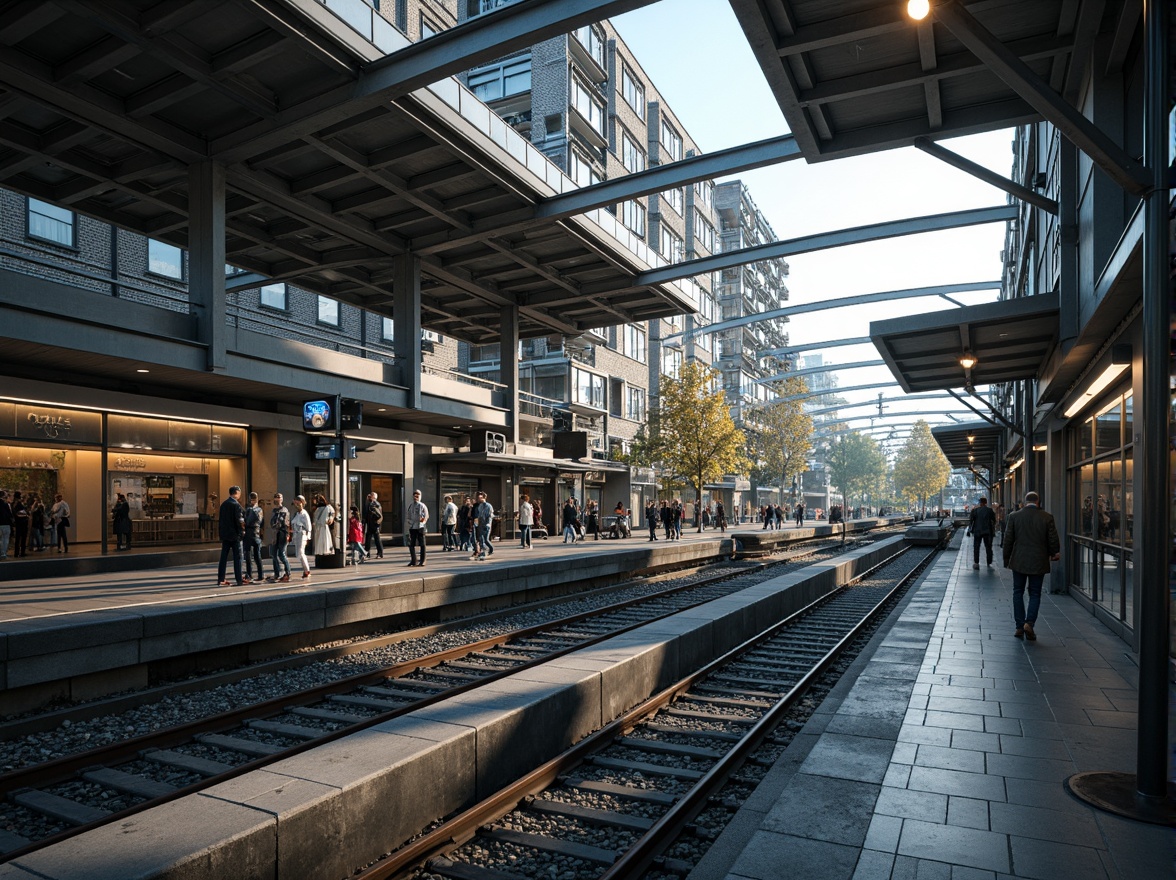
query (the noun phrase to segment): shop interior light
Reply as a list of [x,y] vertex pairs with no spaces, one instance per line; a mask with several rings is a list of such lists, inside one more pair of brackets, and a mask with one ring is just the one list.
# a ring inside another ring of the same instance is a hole
[[927,16],[930,9],[929,0],[908,0],[907,7],[907,13],[912,19],[921,20]]
[[1037,444],[1032,447],[1034,452],[1044,452],[1048,448],[1046,444]]
[[1064,412],[1064,417],[1069,418],[1086,407],[1089,403],[1122,375],[1129,367],[1130,363],[1111,363]]

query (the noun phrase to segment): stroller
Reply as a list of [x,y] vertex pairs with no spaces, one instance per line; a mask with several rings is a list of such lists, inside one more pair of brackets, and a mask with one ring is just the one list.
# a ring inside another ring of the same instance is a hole
[[608,537],[612,539],[628,538],[631,537],[631,531],[628,513],[624,514],[617,514],[610,528]]

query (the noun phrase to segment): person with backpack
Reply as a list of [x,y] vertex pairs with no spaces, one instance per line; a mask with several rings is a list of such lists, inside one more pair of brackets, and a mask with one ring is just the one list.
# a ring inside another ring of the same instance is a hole
[[261,559],[262,534],[264,515],[262,510],[258,503],[258,496],[257,492],[251,492],[248,497],[248,504],[244,510],[244,528],[243,543],[246,579],[253,580],[253,565],[255,561],[257,574],[256,579],[260,581],[264,576],[264,570]]
[[269,524],[271,540],[271,557],[273,564],[273,576],[266,582],[290,582],[290,567],[287,555],[287,546],[290,540],[290,513],[283,503],[283,495],[275,492]]

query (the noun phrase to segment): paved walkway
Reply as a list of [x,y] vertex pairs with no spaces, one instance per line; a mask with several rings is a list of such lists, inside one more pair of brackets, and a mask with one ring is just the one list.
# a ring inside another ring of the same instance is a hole
[[[384,559],[339,569],[314,570],[310,580],[300,579],[297,562],[291,554],[292,581],[285,584],[256,583],[248,586],[222,588],[216,585],[216,562],[136,571],[93,573],[66,577],[5,580],[0,591],[0,622],[74,614],[87,611],[121,609],[228,596],[300,591],[307,586],[317,587],[369,583],[387,583],[421,577],[421,569],[407,569],[408,548],[386,546]],[[516,538],[494,543],[495,553],[486,563],[471,562],[467,552],[443,552],[440,547],[429,546],[426,569],[429,573],[460,571],[473,567],[564,556],[570,553],[619,551],[646,545],[646,532],[627,539],[578,542],[574,545],[562,543],[559,537],[534,541],[532,552],[520,549]],[[710,529],[703,532],[683,531],[682,542],[714,541],[727,536]],[[269,559],[263,560],[267,575],[273,570]]]
[[1075,772],[1100,769],[1134,772],[1138,674],[1130,649],[1069,596],[1044,594],[1035,643],[1014,639],[1010,571],[997,567],[972,571],[969,541],[964,550],[943,553],[871,655],[863,655],[819,709],[691,878],[830,880],[995,880],[1011,876],[1048,880],[1154,880],[1173,876],[1173,831],[1133,822],[1093,809],[1066,793],[1062,781]]

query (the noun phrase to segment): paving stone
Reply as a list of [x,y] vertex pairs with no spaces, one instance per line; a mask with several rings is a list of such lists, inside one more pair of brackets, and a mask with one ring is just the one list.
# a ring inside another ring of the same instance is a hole
[[994,722],[1004,722],[1008,720],[991,715],[936,711],[929,711],[924,713],[923,723],[927,726],[978,731],[990,730],[989,723]]
[[1107,880],[1108,875],[1098,851],[1092,848],[1013,836],[1009,838],[1013,868],[1017,876],[1047,880],[1062,878],[1066,880]]
[[801,768],[802,773],[840,778],[880,784],[886,773],[893,747],[891,742],[874,738],[845,736],[826,732],[820,739]]
[[892,854],[896,853],[903,820],[899,817],[876,814],[872,819],[869,826],[864,844],[864,848],[868,850],[878,850]]
[[997,734],[972,731],[954,730],[949,744],[952,749],[974,750],[979,752],[1000,751],[1000,738]]
[[926,727],[921,724],[903,724],[898,735],[898,741],[920,744],[924,743],[943,746],[951,746],[953,730],[939,727]]
[[990,715],[983,718],[984,724],[983,731],[991,733],[1017,735],[1021,735],[1023,729],[1022,722],[1015,718],[999,717],[995,717]]
[[990,829],[989,814],[990,801],[956,796],[949,796],[947,824],[956,825],[984,830],[997,830]]
[[1066,743],[1061,740],[1023,736],[1003,736],[999,736],[999,744],[997,748],[985,750],[1008,755],[1057,760],[1070,760],[1070,751]]
[[898,853],[915,858],[921,858],[995,871],[1009,871],[1008,842],[1003,834],[956,826],[934,824],[911,819],[904,822]]
[[852,880],[891,880],[893,867],[895,858],[892,852],[884,852],[872,850],[864,850],[859,859]]
[[948,801],[947,795],[931,792],[883,787],[878,796],[874,809],[879,814],[942,823],[946,821]]
[[1002,754],[988,754],[988,772],[999,776],[1045,780],[1055,780],[1059,783],[1076,771],[1073,764],[1070,760],[1061,761],[1042,758]]
[[891,763],[888,768],[885,776],[882,782],[882,786],[907,789],[912,765],[905,764]]
[[952,866],[951,880],[996,880],[997,875],[993,872],[964,866]]
[[985,773],[985,757],[983,752],[965,749],[945,748],[929,745],[920,745],[914,762],[915,766],[957,770],[976,773]]
[[857,781],[810,775],[801,772],[792,779],[774,806],[769,810],[762,824],[763,829],[784,834],[859,847],[864,842],[880,787]]
[[761,830],[754,835],[733,866],[729,876],[754,880],[778,880],[782,877],[802,877],[806,880],[851,880],[860,853],[857,848]]
[[1005,800],[1004,781],[1002,777],[953,770],[921,767],[916,766],[912,770],[908,788],[915,790],[1001,801]]
[[950,880],[951,872],[951,865],[941,862],[922,859],[917,862],[916,869],[916,880]]

